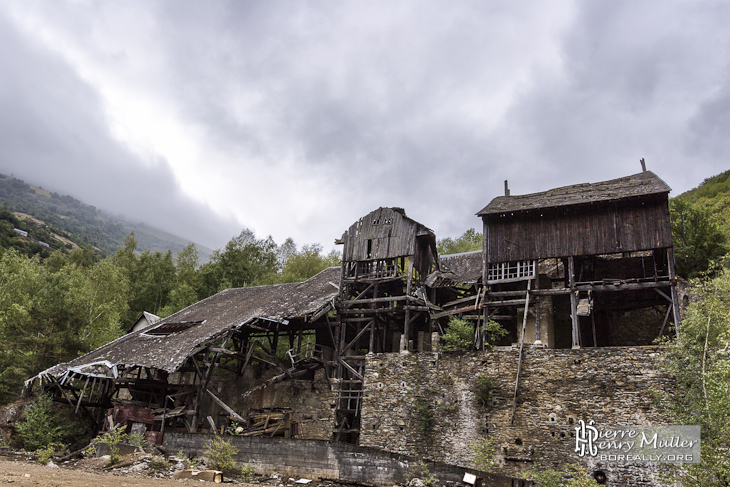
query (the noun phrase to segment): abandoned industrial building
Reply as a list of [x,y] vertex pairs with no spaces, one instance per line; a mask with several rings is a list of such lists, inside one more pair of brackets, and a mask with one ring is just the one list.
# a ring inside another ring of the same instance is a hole
[[[528,195],[496,197],[479,212],[483,225],[483,250],[454,255],[438,256],[435,233],[399,208],[379,208],[354,222],[335,243],[342,245],[342,267],[327,269],[304,282],[224,290],[163,319],[145,313],[125,336],[68,363],[58,364],[26,382],[26,390],[47,390],[105,428],[121,421],[145,431],[149,441],[179,449],[194,449],[196,434],[230,434],[257,469],[270,467],[262,451],[274,448],[296,456],[294,442],[307,442],[309,463],[321,444],[356,447],[469,468],[474,455],[468,444],[487,436],[495,439],[501,474],[514,476],[536,464],[554,465],[577,461],[570,438],[578,418],[611,424],[661,423],[663,419],[652,406],[647,384],[665,381],[650,363],[661,347],[652,345],[657,338],[677,332],[680,321],[668,207],[669,187],[652,172],[645,172],[601,183],[575,185]],[[438,344],[453,316],[474,324],[474,351],[442,352]],[[619,485],[653,481],[652,472],[640,465],[614,466],[588,462]],[[489,376],[494,384],[489,404],[477,404],[473,386],[480,376]],[[485,323],[495,320],[508,332],[498,343],[488,343]],[[428,429],[420,426],[424,409],[432,410]],[[494,475],[494,485],[513,485],[510,479]],[[368,481],[377,485],[394,479],[381,480],[370,470]],[[327,471],[327,466],[311,464],[311,472]]]

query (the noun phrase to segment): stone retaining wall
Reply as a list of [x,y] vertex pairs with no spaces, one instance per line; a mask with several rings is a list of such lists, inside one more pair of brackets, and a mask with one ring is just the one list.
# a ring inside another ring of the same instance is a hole
[[[362,417],[361,445],[467,467],[473,466],[474,455],[473,445],[487,438],[493,440],[501,473],[517,475],[536,466],[558,468],[565,463],[582,463],[594,470],[602,470],[608,474],[609,485],[658,485],[656,469],[641,465],[619,467],[579,458],[575,452],[575,429],[579,420],[593,420],[600,425],[630,425],[667,424],[666,420],[653,405],[651,387],[663,388],[669,386],[669,380],[658,372],[654,362],[661,356],[662,347],[615,347],[572,350],[525,349],[514,420],[511,422],[518,356],[518,351],[510,348],[470,353],[377,354],[369,357],[366,370]],[[489,404],[480,404],[475,395],[479,382],[488,378],[495,384]]]

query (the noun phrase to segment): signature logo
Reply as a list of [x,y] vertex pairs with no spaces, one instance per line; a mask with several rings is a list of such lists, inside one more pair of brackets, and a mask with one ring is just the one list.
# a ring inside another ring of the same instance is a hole
[[584,457],[587,454],[591,456],[596,456],[598,452],[595,442],[599,439],[599,433],[597,428],[593,426],[596,423],[591,419],[587,425],[581,418],[578,425],[575,429],[575,452],[579,454],[580,457]]

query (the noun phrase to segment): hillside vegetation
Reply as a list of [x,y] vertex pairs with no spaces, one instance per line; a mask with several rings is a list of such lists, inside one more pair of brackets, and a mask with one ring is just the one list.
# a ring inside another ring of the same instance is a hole
[[672,231],[678,272],[682,277],[689,278],[700,276],[728,258],[730,247],[730,170],[705,180],[699,186],[670,200],[670,209],[672,220]]
[[[141,224],[134,224],[112,216],[90,205],[85,204],[70,196],[48,191],[40,187],[33,186],[19,179],[0,174],[0,204],[10,211],[32,217],[41,223],[36,228],[49,230],[81,247],[89,247],[101,256],[113,253],[124,244],[124,238],[134,231],[140,250],[180,252],[189,242],[164,231]],[[208,259],[212,251],[204,246],[196,245],[203,261]],[[46,240],[52,238],[41,231],[36,231],[41,240],[51,245],[54,250],[63,246],[57,246]],[[26,220],[21,216],[20,221]]]

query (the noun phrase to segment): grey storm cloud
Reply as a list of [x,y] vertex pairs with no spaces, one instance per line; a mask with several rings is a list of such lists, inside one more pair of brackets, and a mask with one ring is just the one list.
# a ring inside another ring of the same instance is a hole
[[[502,192],[502,180],[509,179],[513,194],[531,193],[563,185],[612,179],[640,171],[640,157],[679,194],[725,169],[730,158],[730,41],[724,21],[730,16],[730,1],[593,1],[335,2],[226,1],[32,2],[10,2],[7,16],[0,7],[0,32],[11,61],[0,64],[0,116],[1,168],[56,187],[96,205],[167,229],[218,248],[244,224],[280,241],[292,235],[298,243],[319,242],[329,245],[351,222],[378,206],[404,206],[409,215],[435,230],[438,237],[455,236],[480,223],[473,214]],[[194,200],[174,155],[161,152],[143,160],[112,133],[103,83],[88,82],[66,58],[31,28],[16,27],[27,17],[60,34],[97,69],[135,93],[166,106],[182,126],[194,128],[199,146]]]
[[26,180],[42,184],[47,188],[64,194],[68,193],[116,214],[123,214],[132,222],[144,221],[205,245],[214,245],[236,233],[236,227],[185,196],[176,184],[174,174],[165,160],[157,160],[150,166],[144,164],[121,143],[111,136],[101,102],[95,89],[79,78],[75,71],[40,45],[21,36],[0,12],[0,44],[13,47],[4,51],[3,74],[0,80],[0,169]]

